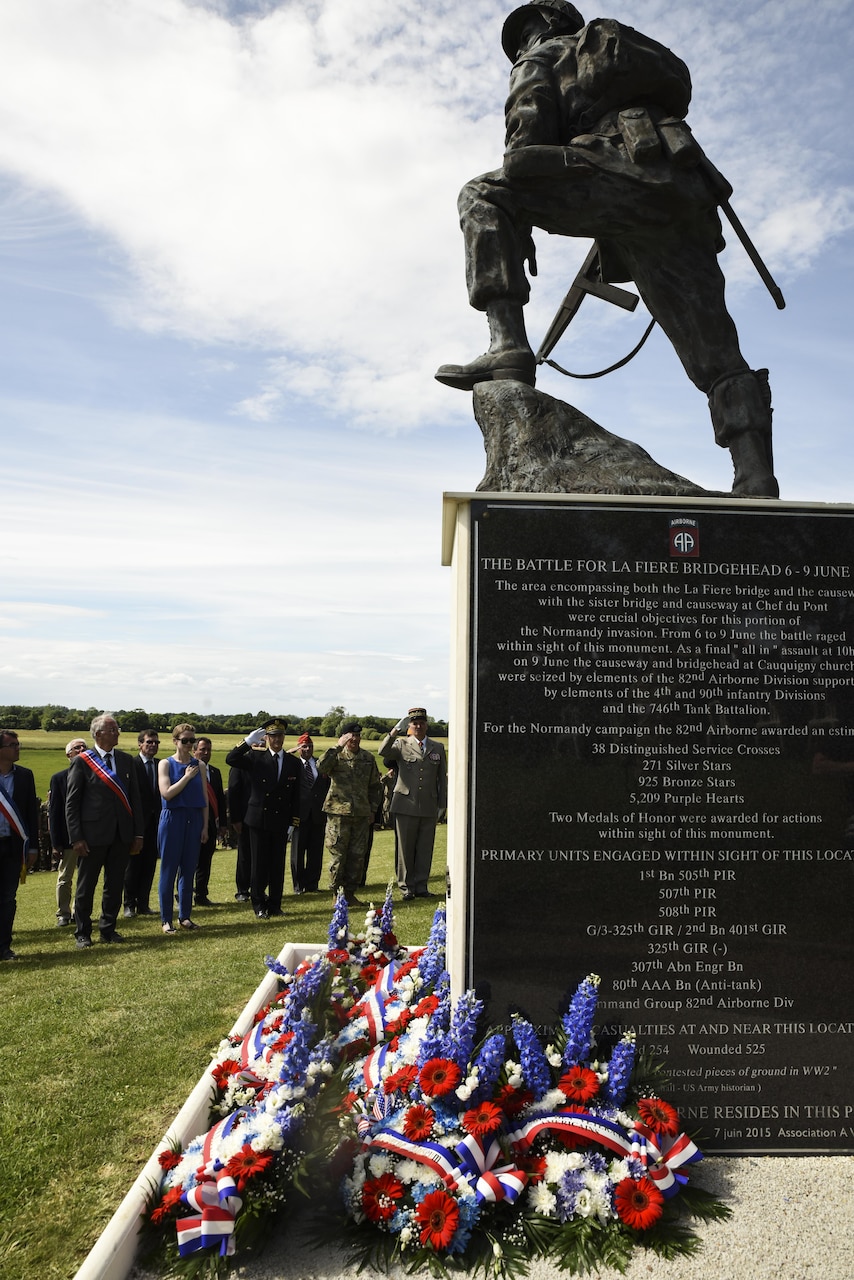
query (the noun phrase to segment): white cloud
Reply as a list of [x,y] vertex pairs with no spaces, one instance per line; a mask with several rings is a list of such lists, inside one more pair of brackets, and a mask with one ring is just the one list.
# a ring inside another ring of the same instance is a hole
[[[268,384],[236,403],[236,410],[261,423],[282,417],[292,397],[322,402],[328,411],[387,432],[462,412],[430,376],[437,364],[470,342],[454,196],[462,181],[500,160],[506,66],[497,44],[506,4],[489,0],[461,9],[445,0],[415,6],[402,0],[321,0],[310,6],[264,4],[229,22],[222,6],[192,6],[176,0],[131,0],[109,8],[95,0],[33,0],[0,19],[5,58],[0,77],[0,163],[37,187],[52,191],[89,224],[111,237],[127,256],[136,286],[111,304],[125,325],[161,328],[198,340],[254,342],[287,354],[272,357]],[[842,191],[833,146],[844,139],[843,111],[831,122],[808,63],[820,54],[826,78],[840,75],[850,34],[838,3],[708,10],[646,2],[611,10],[669,43],[693,66],[698,134],[737,185],[736,204],[774,269],[789,277],[806,266],[829,240],[850,224],[850,196]],[[737,263],[735,280],[751,279],[745,265]]]

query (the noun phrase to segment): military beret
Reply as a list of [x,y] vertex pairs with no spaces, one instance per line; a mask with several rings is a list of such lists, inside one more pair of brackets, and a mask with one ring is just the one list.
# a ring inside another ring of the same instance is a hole
[[361,733],[362,729],[361,723],[355,719],[351,719],[343,721],[340,728],[340,735],[342,736],[349,733]]

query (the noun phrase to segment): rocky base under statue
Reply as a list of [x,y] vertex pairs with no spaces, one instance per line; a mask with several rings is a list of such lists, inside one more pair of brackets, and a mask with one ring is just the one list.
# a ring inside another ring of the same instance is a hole
[[716,491],[708,491],[660,465],[641,447],[604,429],[576,408],[515,379],[477,383],[473,390],[474,414],[484,438],[487,461],[486,473],[477,487],[478,491],[503,492],[573,493],[695,497],[724,495]]

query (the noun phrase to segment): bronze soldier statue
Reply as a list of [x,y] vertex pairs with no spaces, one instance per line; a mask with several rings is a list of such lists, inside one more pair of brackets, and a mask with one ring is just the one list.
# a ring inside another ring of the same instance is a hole
[[649,311],[667,335],[692,382],[707,395],[717,444],[730,450],[734,466],[733,494],[746,497],[778,497],[771,450],[771,401],[766,370],[751,370],[740,350],[736,328],[724,301],[724,278],[716,258],[723,245],[718,205],[725,206],[732,189],[704,156],[685,121],[691,95],[690,75],[684,63],[663,45],[616,21],[600,18],[587,23],[567,0],[534,0],[511,13],[503,27],[502,44],[513,65],[507,107],[504,167],[465,184],[458,203],[465,243],[466,273],[470,304],[488,315],[489,350],[467,365],[441,365],[436,378],[462,390],[493,379],[514,379],[534,385],[536,359],[526,336],[523,308],[530,294],[524,263],[536,275],[532,227],[558,234],[597,240],[602,281],[634,281]]

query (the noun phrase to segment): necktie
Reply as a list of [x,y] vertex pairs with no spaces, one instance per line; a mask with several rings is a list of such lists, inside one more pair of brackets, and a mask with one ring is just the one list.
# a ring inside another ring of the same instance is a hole
[[280,774],[280,757],[278,753],[274,753],[273,757],[275,762],[276,770],[276,776],[278,781]]
[[112,753],[107,751],[105,758],[105,765],[108,771],[112,772],[113,768]]
[[150,786],[153,793],[156,788],[156,777],[153,759],[148,758],[146,761],[146,769]]

